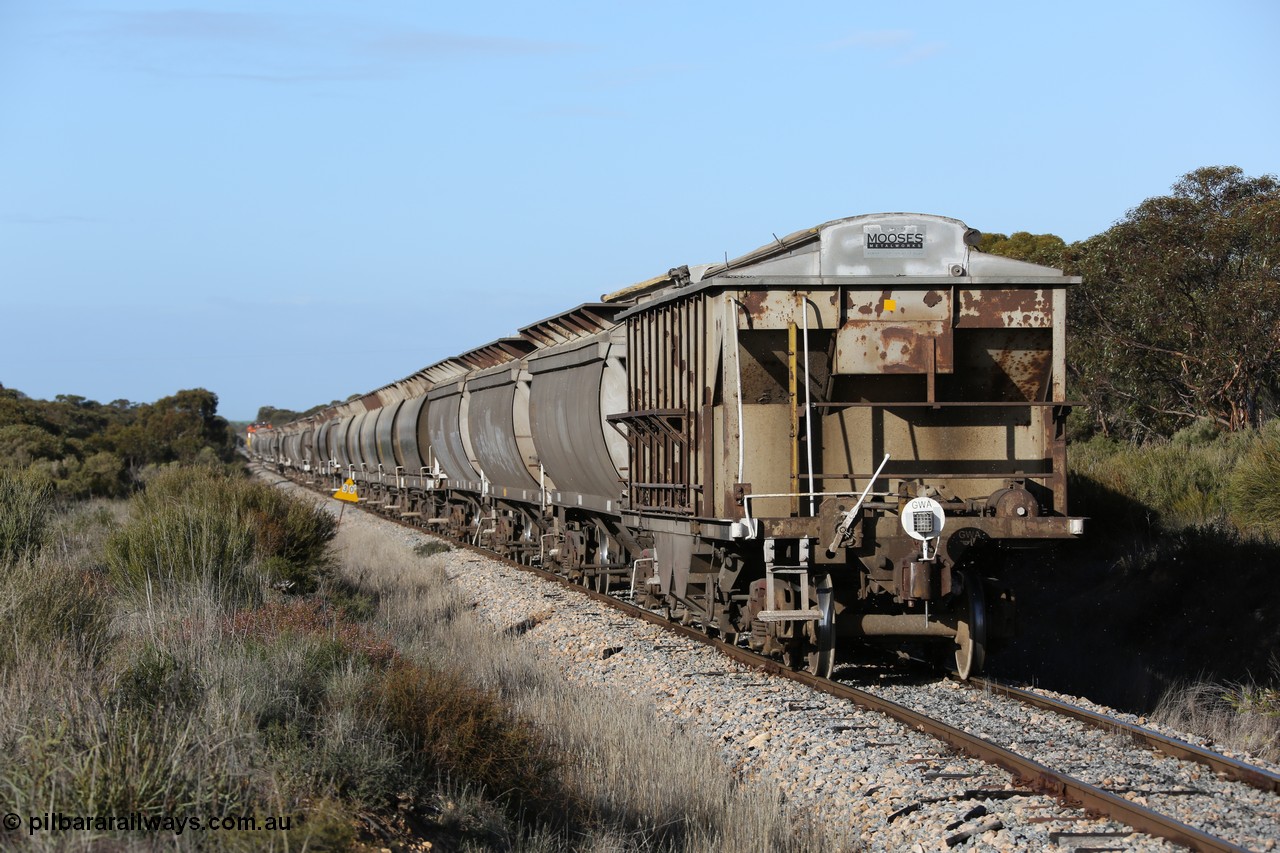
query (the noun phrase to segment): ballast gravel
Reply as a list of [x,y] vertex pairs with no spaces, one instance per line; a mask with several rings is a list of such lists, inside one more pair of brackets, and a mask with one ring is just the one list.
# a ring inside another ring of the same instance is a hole
[[1102,849],[1149,851],[1177,849],[1163,841],[1133,834],[1125,825],[1092,819],[1021,787],[1003,770],[951,752],[943,743],[879,714],[727,660],[712,649],[627,616],[568,589],[473,552],[454,551],[442,556],[450,579],[474,595],[477,612],[499,631],[531,619],[537,623],[519,635],[544,659],[554,660],[571,680],[586,687],[617,687],[653,706],[662,723],[714,740],[728,765],[744,777],[776,784],[793,807],[802,808],[839,834],[875,851]]
[[[1107,731],[1031,707],[1016,700],[944,680],[908,686],[897,685],[862,686],[870,692],[912,708],[1086,782],[1177,819],[1183,823],[1249,850],[1273,850],[1280,836],[1280,797],[1242,783],[1221,779],[1206,766],[1166,756],[1134,742],[1123,733]],[[1055,697],[1076,704],[1082,703],[1070,697]]]
[[[1064,850],[1167,851],[1181,849],[1165,841],[1138,834],[1119,822],[1094,819],[1051,798],[1028,791],[1003,770],[951,752],[943,743],[888,718],[726,659],[712,649],[623,614],[572,590],[473,551],[455,549],[438,556],[449,578],[475,600],[477,614],[585,687],[620,690],[653,707],[657,723],[712,740],[733,772],[777,786],[793,808],[804,809],[839,837],[873,851],[963,851]],[[990,738],[1140,802],[1167,809],[1169,801],[1195,802],[1185,821],[1252,850],[1273,851],[1280,833],[1275,796],[1213,778],[1213,773],[1150,754],[1140,759],[1120,738],[1021,705],[947,682],[877,689],[886,697]],[[347,513],[344,523],[377,525],[410,548],[435,539],[367,513]]]

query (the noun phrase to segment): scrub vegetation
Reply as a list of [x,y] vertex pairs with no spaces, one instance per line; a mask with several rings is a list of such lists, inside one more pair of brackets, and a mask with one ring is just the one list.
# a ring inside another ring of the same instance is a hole
[[[1075,449],[1072,489],[1084,512],[1091,516],[1095,541],[1081,571],[1099,579],[1097,600],[1120,617],[1106,641],[1131,649],[1158,682],[1140,708],[1154,707],[1154,719],[1203,736],[1220,746],[1280,761],[1280,624],[1275,618],[1280,583],[1274,567],[1280,563],[1280,420],[1271,420],[1259,429],[1230,432],[1205,420],[1170,437],[1138,445],[1097,438]],[[1105,578],[1095,571],[1100,560],[1106,567]]]
[[[399,848],[427,840],[444,850],[650,850],[829,849],[812,830],[791,820],[772,792],[735,783],[710,745],[653,727],[652,711],[624,697],[574,691],[552,670],[474,620],[437,561],[367,530],[347,529],[337,538],[334,517],[317,504],[218,468],[166,468],[129,502],[87,501],[54,512],[49,494],[9,475],[0,476],[0,512],[6,518],[43,519],[3,528],[0,544],[0,746],[0,784],[9,810],[20,815],[136,815],[147,820],[197,818],[204,826],[149,833],[109,831],[13,833],[5,839],[35,849],[109,849],[330,850]],[[254,817],[259,828],[207,829],[210,819]]]
[[[1201,735],[1220,747],[1250,753],[1280,764],[1280,688],[1249,682],[1224,684],[1206,683],[1181,685],[1165,694],[1153,715],[1162,723]],[[1280,661],[1272,672],[1273,683],[1280,683]]]
[[1259,429],[1233,432],[1218,428],[1208,420],[1200,421],[1166,439],[1154,439],[1140,445],[1099,436],[1071,447],[1073,509],[1090,515],[1105,532],[1172,533],[1195,529],[1217,531],[1221,536],[1280,544],[1280,420],[1272,420]]
[[16,390],[0,386],[0,456],[8,470],[23,471],[47,481],[61,499],[126,496],[158,467],[174,463],[220,464],[232,461],[237,441],[227,421],[216,414],[218,396],[204,389],[183,390],[150,404],[116,400],[105,405],[76,395],[59,395],[52,401],[35,400]]

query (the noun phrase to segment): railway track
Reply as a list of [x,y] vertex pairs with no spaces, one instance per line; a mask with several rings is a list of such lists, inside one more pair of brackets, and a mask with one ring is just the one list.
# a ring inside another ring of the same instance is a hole
[[[673,623],[658,615],[618,598],[573,584],[557,575],[534,567],[518,567],[577,590],[614,608],[716,648],[722,654],[745,665],[781,677],[885,715],[942,741],[954,750],[1007,770],[1027,789],[1056,797],[1068,804],[1121,822],[1136,830],[1199,851],[1248,851],[1243,847],[1101,787],[1051,767],[985,738],[882,696],[835,680],[820,678],[803,671],[794,671],[774,660],[710,636],[695,628]],[[1039,708],[1086,721],[1095,726],[1124,734],[1180,759],[1194,761],[1266,791],[1280,790],[1280,777],[1222,755],[1171,739],[1126,723],[985,680],[974,688],[1001,692]]]
[[1155,732],[1142,726],[1124,721],[1023,688],[976,676],[965,683],[970,688],[1009,697],[1029,706],[1071,718],[1106,731],[1122,734],[1152,750],[1176,759],[1203,764],[1220,778],[1241,782],[1264,792],[1280,793],[1280,774],[1247,763],[1215,751]]
[[[897,699],[919,714],[926,708],[931,719],[951,722],[986,742],[1012,750],[1029,762],[1054,767],[1055,773],[1043,781],[1053,791],[1062,778],[1070,780],[1059,795],[1141,830],[1197,850],[1272,849],[1280,830],[1280,774],[1154,731],[1139,725],[1027,690],[986,679],[970,679],[969,683],[936,679],[930,684],[866,688],[885,701]],[[1056,733],[1046,734],[1051,719]]]
[[[452,544],[576,592],[612,609],[710,647],[743,666],[762,671],[888,717],[943,742],[954,751],[1008,771],[1022,791],[1050,796],[1067,806],[1122,823],[1140,832],[1198,851],[1240,851],[1272,848],[1246,840],[1181,818],[1166,810],[1136,801],[1147,798],[1111,785],[1092,783],[1077,775],[1001,743],[1000,738],[973,731],[975,727],[946,721],[947,714],[926,713],[911,705],[920,703],[895,700],[885,689],[869,689],[792,670],[780,663],[714,637],[695,627],[677,624],[621,598],[584,587],[549,571],[505,560],[463,541]],[[1042,712],[1063,716],[1179,760],[1205,766],[1215,778],[1230,779],[1263,793],[1273,818],[1280,806],[1280,775],[1110,717],[1014,687],[981,679],[954,693],[992,697]],[[375,516],[423,534],[437,535],[397,520]],[[1187,798],[1204,792],[1192,789],[1172,791],[1172,796]],[[1221,811],[1232,814],[1230,802]]]

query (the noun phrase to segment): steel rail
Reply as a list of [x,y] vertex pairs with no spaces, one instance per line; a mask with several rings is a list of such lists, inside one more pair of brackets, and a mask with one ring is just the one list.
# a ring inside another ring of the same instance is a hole
[[487,550],[402,521],[379,515],[375,516],[450,542],[460,547],[576,591],[614,609],[712,647],[739,663],[801,684],[887,716],[940,740],[956,751],[1011,772],[1016,784],[1025,785],[1032,791],[1059,799],[1067,806],[1087,810],[1123,823],[1136,830],[1205,853],[1250,853],[1246,849],[1034,761],[998,745],[886,699],[847,685],[794,670],[775,660],[707,635],[701,630],[671,621],[662,615],[604,593],[599,592],[539,567],[527,566]]
[[492,552],[466,543],[465,548],[574,590],[619,611],[715,648],[728,657],[749,667],[782,677],[890,717],[940,740],[956,751],[1006,770],[1015,777],[1015,783],[1060,800],[1068,806],[1087,810],[1119,821],[1142,833],[1162,838],[1203,853],[1248,853],[1248,850],[1117,795],[1050,768],[998,745],[898,704],[850,686],[789,668],[778,661],[710,636],[696,628],[674,622],[659,614],[577,583],[539,567],[528,566],[500,557]]
[[971,688],[1004,695],[1034,707],[1078,720],[1101,729],[1122,733],[1157,751],[1178,759],[1203,764],[1221,777],[1246,784],[1267,792],[1280,793],[1280,775],[1199,746],[1163,735],[1138,725],[1125,722],[1066,702],[1041,695],[1026,689],[979,677],[973,677],[963,684]]
[[1050,768],[998,745],[898,704],[850,686],[790,669],[777,661],[706,635],[698,629],[669,621],[660,615],[604,594],[586,588],[545,570],[521,566],[547,579],[587,593],[590,597],[616,609],[712,646],[730,658],[747,666],[779,676],[885,715],[942,741],[956,751],[1006,770],[1015,777],[1015,783],[1061,800],[1066,804],[1110,817],[1146,834],[1163,838],[1197,851],[1220,853],[1247,853],[1247,849],[1231,843],[1110,792]]

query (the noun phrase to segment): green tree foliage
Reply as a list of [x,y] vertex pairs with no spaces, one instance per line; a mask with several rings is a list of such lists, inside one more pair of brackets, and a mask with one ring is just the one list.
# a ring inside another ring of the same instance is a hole
[[0,458],[7,460],[10,465],[22,470],[37,460],[57,460],[63,458],[68,451],[67,442],[59,435],[37,425],[26,423],[11,423],[0,427]]
[[1084,285],[1073,292],[1069,357],[1076,393],[1089,403],[1098,427],[1108,434],[1132,438],[1167,436],[1205,415],[1230,431],[1255,426],[1266,416],[1274,416],[1280,395],[1280,185],[1274,176],[1248,177],[1237,167],[1203,167],[1184,176],[1173,185],[1171,195],[1147,199],[1106,232],[1069,248],[1067,271],[1084,276]]
[[227,462],[234,456],[234,435],[226,421],[216,414],[217,396],[204,389],[184,390],[150,404],[136,404],[120,399],[106,405],[74,395],[60,395],[51,401],[34,400],[16,390],[0,387],[0,455],[14,470],[29,470],[52,482],[62,497],[115,496],[127,494],[144,468],[175,462]]
[[1062,268],[1067,245],[1063,239],[1053,234],[1034,235],[1028,232],[1016,232],[1009,236],[999,233],[983,234],[978,247],[979,251],[1055,268]]
[[204,389],[183,390],[174,395],[138,408],[131,419],[108,430],[107,441],[132,466],[173,462],[193,462],[203,447],[212,447],[220,460],[229,461],[234,451],[234,437],[226,420],[216,415],[217,395]]
[[301,413],[293,410],[276,408],[271,406],[261,406],[253,423],[267,423],[275,425],[280,425],[291,422],[301,416]]

